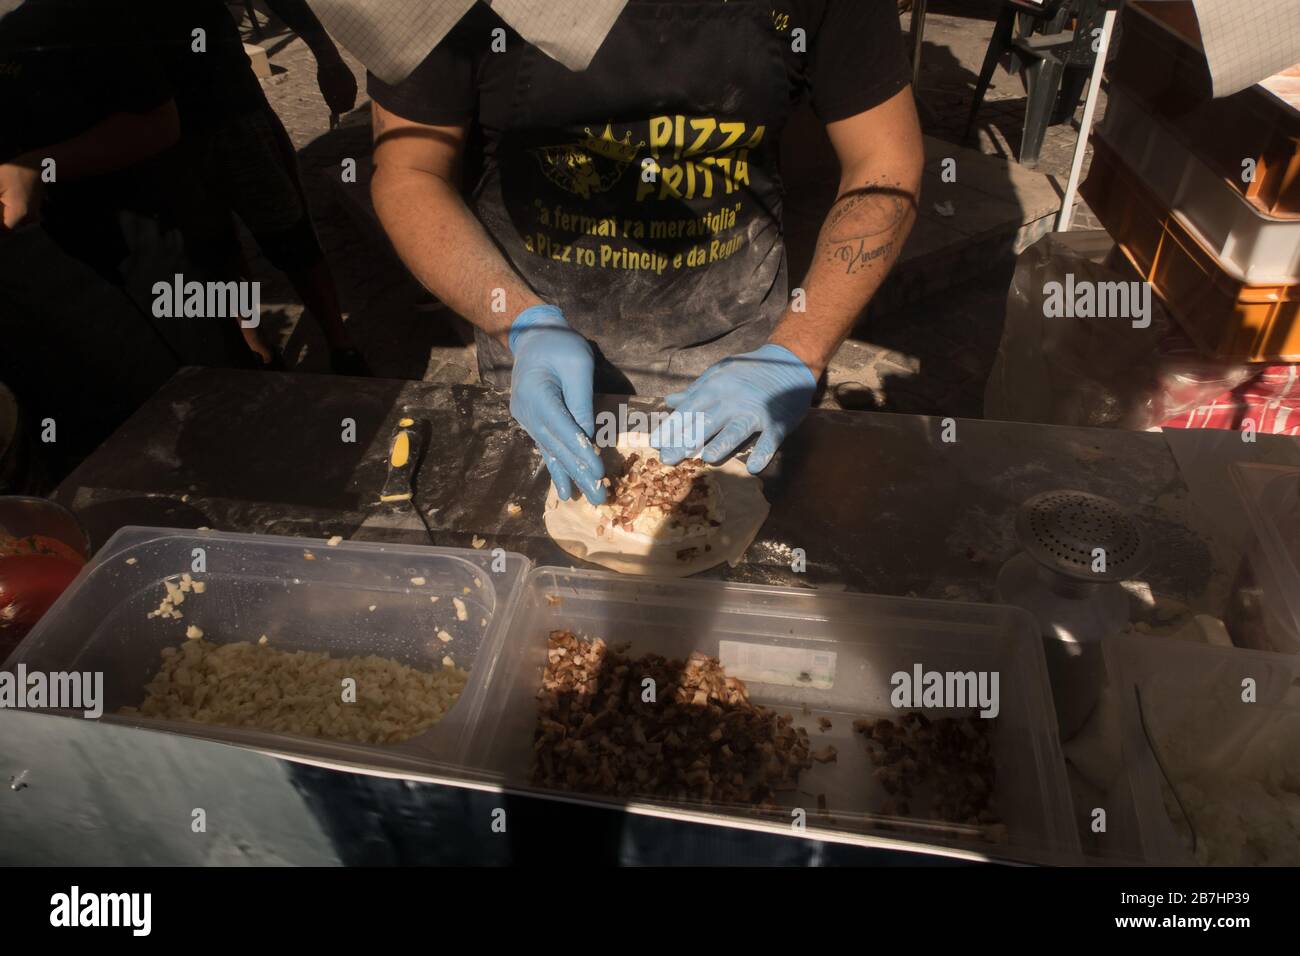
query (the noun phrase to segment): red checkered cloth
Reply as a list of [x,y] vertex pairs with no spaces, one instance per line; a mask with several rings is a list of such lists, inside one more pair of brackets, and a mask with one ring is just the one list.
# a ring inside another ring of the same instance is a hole
[[1242,384],[1161,423],[1164,428],[1215,428],[1242,431],[1250,421],[1256,433],[1300,436],[1300,365],[1271,365],[1261,367],[1259,371]]

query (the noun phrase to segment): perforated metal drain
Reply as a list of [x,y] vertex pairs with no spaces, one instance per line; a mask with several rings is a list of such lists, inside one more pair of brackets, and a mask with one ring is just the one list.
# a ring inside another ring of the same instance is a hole
[[[1128,512],[1109,499],[1084,492],[1062,490],[1042,493],[1024,502],[1017,515],[1016,531],[1021,547],[1044,567],[1073,579],[1100,582],[1110,582],[1132,577],[1144,568],[1149,557],[1148,546],[1139,524]],[[1098,548],[1104,560],[1104,571],[1099,569]]]

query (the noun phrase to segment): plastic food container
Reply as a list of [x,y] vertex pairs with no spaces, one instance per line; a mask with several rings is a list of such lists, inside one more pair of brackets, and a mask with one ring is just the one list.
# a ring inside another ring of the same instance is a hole
[[[1212,85],[1192,1],[1127,3],[1121,16],[1121,40],[1117,57],[1108,67],[1112,91],[1119,87],[1139,97],[1149,111],[1173,125],[1180,139],[1230,187],[1245,197],[1261,214],[1300,219],[1300,109],[1258,84],[1227,97],[1211,99]],[[1252,160],[1256,170],[1252,182],[1243,182],[1243,161]]]
[[[435,763],[460,765],[467,740],[465,732],[483,713],[485,691],[529,560],[513,553],[499,556],[494,574],[494,555],[472,550],[344,542],[332,547],[317,539],[127,527],[114,535],[7,660],[6,670],[24,663],[28,670],[104,673],[104,721],[173,732],[294,757],[377,768],[414,769]],[[415,738],[394,745],[368,745],[216,725],[115,715],[117,709],[142,703],[145,686],[160,666],[162,649],[184,644],[188,625],[197,625],[211,643],[257,642],[264,633],[274,649],[326,652],[333,657],[379,655],[425,671],[440,668],[445,654],[471,673],[459,699],[439,723]],[[205,583],[204,593],[187,595],[180,620],[147,616],[166,596],[163,580],[184,572]],[[452,598],[463,600],[467,620],[458,621]],[[440,628],[454,636],[449,644],[436,638]],[[193,562],[200,551],[206,571],[195,571]]]
[[1249,528],[1243,550],[1243,561],[1233,588],[1234,596],[1227,620],[1229,630],[1238,646],[1300,655],[1300,468],[1246,463],[1231,465],[1231,475],[1249,520]]
[[1124,165],[1104,139],[1096,139],[1091,172],[1079,191],[1138,272],[1150,283],[1196,346],[1204,353],[1231,362],[1300,362],[1300,283],[1251,285],[1243,275],[1218,260],[1182,215],[1171,210]]
[[1106,116],[1097,132],[1132,174],[1142,181],[1162,204],[1182,217],[1195,236],[1232,274],[1251,284],[1292,284],[1300,282],[1300,218],[1282,219],[1262,214],[1179,141],[1170,128],[1152,116],[1118,86],[1109,95]]
[[[1135,807],[1142,858],[1150,864],[1174,865],[1221,860],[1238,844],[1271,839],[1269,829],[1284,816],[1264,817],[1264,826],[1254,830],[1232,809],[1209,810],[1200,785],[1204,780],[1227,785],[1227,801],[1258,799],[1254,780],[1277,766],[1300,746],[1300,713],[1292,683],[1300,674],[1299,657],[1169,639],[1125,634],[1107,639],[1103,646],[1109,681],[1117,694],[1125,768]],[[1178,792],[1198,834],[1199,852],[1193,853],[1189,831],[1172,793]],[[1245,678],[1255,681],[1256,703],[1243,703],[1241,697]],[[1143,728],[1142,712],[1160,751],[1159,763]],[[1162,763],[1174,785],[1171,791],[1161,770]],[[1140,714],[1136,688],[1141,690],[1142,710]]]
[[[530,776],[540,688],[549,632],[560,628],[613,644],[632,642],[626,653],[634,659],[649,652],[684,660],[695,650],[720,658],[729,675],[746,681],[752,702],[792,715],[808,731],[814,751],[830,743],[838,750],[837,760],[802,772],[798,793],[778,794],[785,809],[806,808],[808,827],[896,838],[983,855],[1059,863],[1077,861],[1079,848],[1041,644],[1031,617],[1015,608],[685,580],[668,582],[596,572],[543,567],[530,573],[488,692],[497,708],[475,727],[469,760],[513,789],[532,790]],[[996,846],[968,833],[953,838],[951,826],[880,815],[884,791],[873,779],[865,741],[851,726],[858,717],[900,717],[890,701],[891,675],[921,664],[927,670],[998,670],[1001,710],[992,734],[997,772],[994,807],[1008,828],[1008,844]],[[752,807],[703,808],[752,819]],[[603,798],[567,792],[564,799],[601,803]],[[825,797],[826,814],[817,813],[817,795]],[[830,718],[831,730],[820,730],[818,717]]]

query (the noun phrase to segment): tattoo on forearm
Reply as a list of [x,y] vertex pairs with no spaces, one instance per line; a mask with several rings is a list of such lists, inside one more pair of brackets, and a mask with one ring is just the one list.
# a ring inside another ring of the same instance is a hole
[[835,248],[833,253],[836,258],[846,265],[846,273],[851,274],[873,260],[887,256],[892,252],[894,245],[893,241],[888,241],[881,245],[869,248],[866,240],[856,240],[856,246],[852,243],[841,244]]
[[869,184],[845,195],[832,209],[823,228],[820,244],[828,258],[844,265],[846,273],[853,274],[866,268],[872,261],[889,257],[895,248],[899,231],[907,222],[916,200],[912,194],[895,186]]

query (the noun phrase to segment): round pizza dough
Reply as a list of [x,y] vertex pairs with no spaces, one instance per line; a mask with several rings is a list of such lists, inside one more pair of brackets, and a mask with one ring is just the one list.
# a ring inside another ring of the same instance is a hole
[[[681,577],[698,573],[725,562],[736,566],[766,519],[770,507],[762,492],[761,479],[749,474],[744,464],[733,457],[720,466],[707,466],[716,491],[720,525],[696,536],[657,541],[646,534],[629,533],[615,527],[606,527],[603,534],[597,534],[600,511],[578,493],[567,501],[559,501],[553,483],[548,492],[544,515],[545,526],[552,539],[570,555],[621,573]],[[633,451],[645,458],[659,458],[659,451],[649,445],[646,433],[619,434],[617,447],[599,449],[608,472],[619,465],[624,456]],[[684,549],[695,549],[687,558],[677,557]]]

